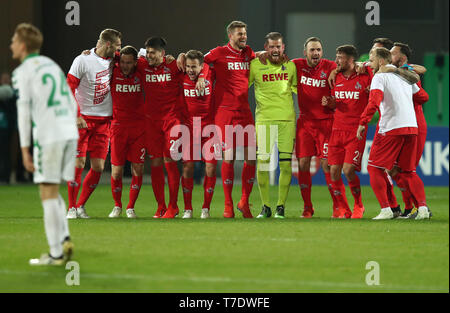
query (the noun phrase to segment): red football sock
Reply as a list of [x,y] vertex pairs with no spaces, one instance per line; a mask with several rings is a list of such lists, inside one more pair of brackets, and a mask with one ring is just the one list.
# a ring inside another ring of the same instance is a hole
[[152,188],[159,208],[166,208],[165,199],[165,193],[164,189],[165,183],[164,171],[163,166],[152,166],[151,169],[151,174]]
[[381,207],[382,208],[386,208],[390,207],[390,205],[387,194],[388,187],[386,181],[386,174],[384,169],[377,168],[372,166],[367,167],[370,178],[370,184]]
[[[329,192],[332,198],[333,204],[333,208],[340,208],[339,206],[339,202],[334,193],[333,190],[331,176],[332,175],[328,172],[324,172],[327,185],[328,185]],[[342,191],[342,187],[341,190],[339,191]],[[345,187],[344,190],[345,192]],[[342,180],[341,178],[340,180]]]
[[299,171],[298,174],[299,187],[300,187],[302,198],[304,202],[304,207],[307,208],[311,208],[313,207],[311,199],[311,187],[312,183],[310,171],[306,171],[306,172]]
[[111,178],[111,187],[113,198],[115,202],[115,206],[122,208],[122,204],[121,200],[122,194],[122,178],[120,178],[116,180],[112,177]]
[[76,206],[77,199],[80,187],[81,187],[81,180],[83,169],[84,168],[75,168],[75,173],[74,180],[72,181],[67,182],[68,188],[68,209],[69,209]]
[[331,182],[333,195],[335,196],[337,203],[339,208],[347,210],[350,210],[347,200],[345,196],[345,187],[341,178],[337,181],[333,181]]
[[248,203],[255,179],[255,171],[256,167],[255,165],[251,165],[244,161],[244,165],[242,173],[242,194],[241,201]]
[[134,176],[133,174],[130,187],[129,200],[129,202],[127,206],[127,209],[134,209],[136,200],[137,200],[142,184],[143,180],[143,176]]
[[193,209],[192,204],[192,195],[194,182],[193,178],[187,178],[183,177],[182,176],[181,181],[183,192],[184,202],[185,206],[185,210],[191,210]]
[[203,183],[204,189],[204,202],[202,208],[210,208],[210,206],[212,199],[216,183],[216,176],[211,177],[205,176],[204,179],[204,185]]
[[418,207],[423,206],[427,206],[426,201],[426,196],[423,182],[417,174],[416,172],[403,172],[404,178],[408,185],[409,189],[414,197],[417,201],[417,205]]
[[173,208],[173,209],[177,208],[178,194],[180,182],[180,175],[177,164],[176,162],[165,162],[165,166],[168,174],[169,196],[169,206]]
[[399,206],[397,200],[396,196],[394,192],[394,186],[392,182],[391,178],[385,171],[384,178],[386,183],[388,202],[389,200],[389,205],[391,208],[395,208]]
[[400,189],[402,193],[402,197],[405,204],[405,209],[412,209],[413,207],[413,201],[411,193],[408,187],[408,185],[404,178],[402,173],[398,173],[393,179],[394,179]]
[[224,161],[222,163],[222,179],[225,198],[225,206],[228,206],[233,207],[232,193],[234,178],[234,163],[228,163]]
[[85,204],[94,190],[96,188],[99,181],[102,173],[101,172],[97,172],[91,169],[90,169],[83,182],[82,187],[80,198],[77,203],[77,207],[79,207]]
[[352,181],[348,181],[348,182],[350,189],[355,201],[355,204],[360,207],[362,207],[363,206],[362,201],[361,193],[360,180],[358,176],[356,175],[355,174],[355,179]]

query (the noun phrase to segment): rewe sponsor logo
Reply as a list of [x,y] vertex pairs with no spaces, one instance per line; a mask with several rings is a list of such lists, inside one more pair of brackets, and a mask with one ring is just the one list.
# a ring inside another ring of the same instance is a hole
[[277,73],[275,74],[263,74],[262,76],[263,82],[274,81],[279,81],[284,80],[288,81],[289,80],[289,76],[288,73]]
[[326,81],[327,80],[321,80],[310,78],[308,78],[304,76],[303,75],[300,81],[301,84],[304,84],[308,86],[318,87],[322,88],[327,86]]
[[171,81],[171,74],[166,73],[164,74],[152,74],[154,75],[147,74],[146,77],[146,82],[166,82]]
[[358,100],[360,97],[360,92],[350,91],[335,91],[335,98],[338,99],[354,99]]
[[199,91],[196,89],[184,89],[184,95],[187,97],[199,97],[206,96],[211,94],[210,89],[210,87],[206,87],[204,90],[200,91]]
[[131,93],[137,92],[141,92],[141,88],[140,84],[134,85],[128,85],[116,84],[116,92],[133,92]]
[[250,70],[250,67],[249,62],[228,62],[228,70]]

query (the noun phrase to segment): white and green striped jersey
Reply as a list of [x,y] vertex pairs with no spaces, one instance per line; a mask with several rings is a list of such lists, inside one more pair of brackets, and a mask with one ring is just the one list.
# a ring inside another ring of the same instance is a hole
[[33,132],[33,140],[41,145],[78,138],[78,130],[76,125],[77,105],[75,100],[66,82],[66,78],[60,67],[50,58],[36,54],[30,54],[13,73],[13,87],[17,93],[18,123],[21,147],[29,147],[31,143],[31,127]]

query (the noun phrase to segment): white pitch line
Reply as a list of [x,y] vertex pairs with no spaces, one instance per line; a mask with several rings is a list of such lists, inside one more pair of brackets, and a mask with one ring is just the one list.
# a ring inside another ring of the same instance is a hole
[[[375,291],[389,290],[406,291],[404,292],[415,291],[446,292],[450,290],[445,288],[432,286],[409,286],[389,285],[369,286],[363,283],[340,283],[325,281],[310,281],[288,280],[255,279],[247,278],[216,277],[174,276],[157,276],[130,274],[114,274],[92,273],[84,273],[80,272],[80,279],[86,278],[99,279],[137,280],[156,281],[186,281],[202,283],[240,283],[259,284],[267,286],[267,284],[273,284],[296,285],[300,287],[304,287],[308,286],[313,287],[326,287],[333,288],[356,289],[364,289],[368,291],[371,289]],[[58,274],[56,273],[42,272],[33,272],[2,270],[0,270],[0,275],[36,276],[53,276]]]

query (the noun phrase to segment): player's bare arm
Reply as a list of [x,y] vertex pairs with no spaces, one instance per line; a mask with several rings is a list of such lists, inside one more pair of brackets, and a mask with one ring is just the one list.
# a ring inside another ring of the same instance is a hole
[[391,67],[381,66],[378,72],[376,73],[393,73],[398,75],[407,80],[410,84],[414,84],[418,82],[419,82],[420,78],[418,74],[412,71],[406,69],[400,68],[402,69]]
[[26,170],[31,173],[34,173],[35,169],[34,167],[33,158],[30,152],[30,147],[23,147],[21,148],[22,154],[23,164]]

